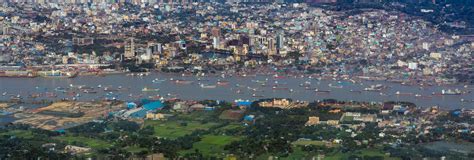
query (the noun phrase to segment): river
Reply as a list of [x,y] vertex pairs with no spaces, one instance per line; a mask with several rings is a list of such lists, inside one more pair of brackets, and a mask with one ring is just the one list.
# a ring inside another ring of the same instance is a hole
[[[332,98],[337,100],[352,101],[382,102],[389,101],[405,101],[412,102],[421,107],[439,106],[444,109],[465,108],[474,109],[474,94],[472,91],[474,86],[455,85],[443,86],[408,86],[390,82],[382,81],[363,81],[354,83],[349,81],[343,81],[311,79],[307,77],[287,77],[281,78],[265,75],[261,75],[246,77],[229,77],[223,78],[219,76],[206,77],[184,76],[177,74],[152,73],[148,76],[139,77],[133,76],[127,76],[123,74],[109,75],[101,77],[97,76],[81,76],[69,79],[39,78],[0,78],[0,99],[4,101],[9,100],[19,94],[23,101],[33,100],[48,99],[52,100],[66,98],[70,99],[74,98],[80,101],[97,100],[108,98],[114,98],[129,101],[142,99],[151,96],[159,95],[166,98],[177,98],[189,100],[200,100],[207,99],[232,101],[237,99],[252,100],[264,98],[291,98],[295,100],[313,101]],[[57,88],[63,88],[83,86],[86,85],[98,93],[83,93],[79,91],[72,93],[69,91],[65,93],[55,90]],[[468,93],[460,95],[441,95],[435,96],[431,94],[434,92],[439,93],[443,89],[459,89]],[[377,84],[381,84],[388,87],[381,92],[377,92],[363,91],[365,88]],[[174,84],[175,80],[185,80],[192,81],[192,84]],[[228,81],[228,85],[217,85],[214,89],[213,86],[220,80]],[[58,97],[47,97],[43,95],[48,92],[53,93]],[[145,86],[153,91],[145,92],[141,91]],[[41,94],[36,98],[31,98],[31,94]],[[322,90],[331,92],[315,92],[314,89]],[[397,91],[408,94],[395,95]],[[309,87],[307,88],[299,86],[303,84]],[[104,88],[108,88],[113,90],[104,91]],[[152,82],[154,79],[158,79],[157,83]],[[263,82],[267,86],[261,86]],[[200,84],[207,86],[203,88]],[[276,88],[272,87],[276,84]]]

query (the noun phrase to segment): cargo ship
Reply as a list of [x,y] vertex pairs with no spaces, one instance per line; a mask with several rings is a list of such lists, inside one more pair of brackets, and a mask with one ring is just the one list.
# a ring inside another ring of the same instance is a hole
[[0,71],[0,77],[4,77],[19,78],[32,78],[36,77],[36,74],[32,71],[20,71],[18,70],[10,71],[6,70],[8,71]]
[[39,70],[38,75],[42,77],[53,78],[73,78],[77,76],[78,74],[77,72],[69,71],[54,70],[51,70],[47,71],[40,71]]

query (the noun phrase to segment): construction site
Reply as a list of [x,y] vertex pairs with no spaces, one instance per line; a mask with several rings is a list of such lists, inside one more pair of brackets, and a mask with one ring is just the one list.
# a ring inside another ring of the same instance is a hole
[[89,102],[63,101],[55,102],[45,107],[38,108],[29,110],[25,110],[24,112],[17,113],[14,115],[16,119],[13,123],[18,124],[26,124],[30,125],[34,127],[41,128],[47,130],[60,130],[72,127],[89,122],[94,120],[98,120],[106,117],[111,112],[119,110],[124,109],[123,103],[114,103],[109,101]]

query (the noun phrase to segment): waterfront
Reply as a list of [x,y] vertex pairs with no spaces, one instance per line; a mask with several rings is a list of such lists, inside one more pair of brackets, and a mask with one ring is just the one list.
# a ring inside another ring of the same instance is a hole
[[[0,78],[0,92],[3,93],[0,100],[7,101],[20,96],[22,101],[32,101],[46,99],[50,100],[71,99],[82,101],[113,99],[132,101],[147,98],[176,98],[188,100],[197,100],[210,99],[232,101],[237,99],[252,100],[267,98],[290,98],[297,100],[312,101],[326,99],[334,99],[348,101],[365,101],[369,102],[402,101],[412,102],[421,107],[439,106],[444,109],[467,108],[474,108],[472,100],[474,100],[473,86],[458,85],[428,86],[422,86],[414,85],[410,86],[384,81],[361,81],[322,79],[303,77],[284,77],[269,75],[261,75],[242,77],[230,77],[212,76],[206,77],[184,76],[180,74],[152,73],[148,76],[128,76],[124,74],[111,75],[102,77],[96,76],[81,76],[73,79],[23,78]],[[440,93],[443,89],[460,90],[464,92],[460,95],[433,95],[433,93]],[[363,90],[377,84],[381,84],[385,89],[378,91],[365,91]],[[72,88],[83,88],[80,90],[72,90]]]

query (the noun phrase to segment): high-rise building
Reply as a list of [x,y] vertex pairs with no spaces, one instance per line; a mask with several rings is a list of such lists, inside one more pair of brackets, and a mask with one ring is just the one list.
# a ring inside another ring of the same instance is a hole
[[284,35],[281,33],[280,32],[277,36],[277,47],[276,45],[277,49],[282,49],[284,46]]
[[221,31],[220,28],[216,27],[213,27],[211,30],[211,34],[213,42],[213,47],[214,49],[218,49],[220,44]]
[[125,46],[124,51],[124,57],[127,59],[131,59],[135,57],[135,48],[134,39],[132,38],[130,38]]

